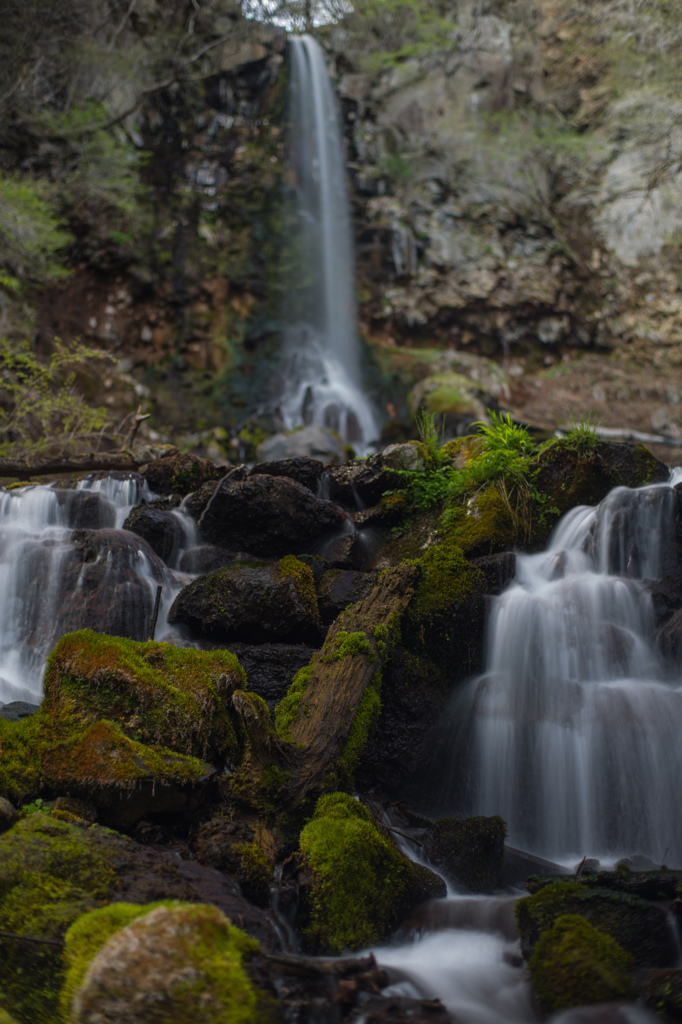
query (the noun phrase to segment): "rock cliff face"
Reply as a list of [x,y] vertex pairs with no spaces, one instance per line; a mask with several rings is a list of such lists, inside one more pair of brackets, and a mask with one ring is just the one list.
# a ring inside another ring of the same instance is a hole
[[[390,54],[380,47],[376,27],[354,19],[319,30],[345,118],[354,211],[361,326],[375,370],[374,384],[398,422],[385,439],[399,439],[418,407],[451,415],[453,433],[497,402],[532,424],[550,429],[591,408],[604,424],[682,437],[681,299],[679,289],[682,174],[679,167],[678,3],[570,3],[566,0],[462,0],[447,5],[436,31],[423,40],[397,36]],[[111,230],[108,235],[81,208],[67,212],[74,239],[68,254],[69,277],[58,286],[34,288],[39,346],[47,351],[54,336],[102,345],[119,361],[115,371],[86,386],[115,411],[131,408],[142,398],[153,412],[152,430],[219,453],[254,457],[256,444],[278,427],[268,411],[279,336],[277,252],[286,169],[286,32],[244,20],[230,4],[214,3],[201,14],[208,49],[199,82],[153,92],[125,122],[127,144],[136,159],[141,155],[139,208],[148,223],[130,238]],[[12,175],[35,165],[33,156],[9,146],[0,163]],[[238,42],[218,44],[227,23]]]

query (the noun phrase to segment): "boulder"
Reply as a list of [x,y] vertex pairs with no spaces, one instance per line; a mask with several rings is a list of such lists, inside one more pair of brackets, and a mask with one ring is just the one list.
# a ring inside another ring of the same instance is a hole
[[237,643],[230,645],[229,649],[236,655],[247,676],[247,689],[262,698],[272,713],[276,706],[285,696],[297,672],[309,663],[316,649],[300,644],[270,644],[252,645]]
[[209,480],[204,483],[195,491],[189,494],[185,499],[183,503],[183,509],[197,521],[198,521],[219,485],[220,480]]
[[116,524],[116,510],[113,504],[102,494],[88,490],[63,489],[55,489],[55,493],[60,504],[65,508],[68,526],[72,529],[92,529],[113,528]]
[[251,643],[265,643],[271,641],[316,641],[320,627],[312,571],[291,554],[277,563],[260,564],[249,562],[235,562],[207,575],[199,577],[182,590],[174,602],[169,614],[169,622],[187,625],[196,635],[224,642],[239,640]]
[[432,862],[449,878],[472,892],[492,892],[500,885],[504,872],[505,861],[504,842],[506,835],[506,825],[500,817],[479,817],[461,819],[451,818],[437,820],[430,828],[424,848]]
[[285,477],[254,475],[243,481],[226,480],[221,483],[199,521],[200,532],[206,542],[231,550],[246,551],[256,555],[276,556],[307,551],[319,540],[341,529],[347,517],[331,501],[319,499],[307,488]]
[[173,564],[177,555],[185,540],[186,532],[179,517],[169,510],[142,504],[134,507],[123,524],[123,528],[143,538],[158,557],[164,562],[169,565]]
[[197,905],[193,906],[159,906],[114,933],[95,954],[72,1001],[70,1020],[75,1024],[119,1024],[122,1020],[132,1024],[173,1024],[194,1018],[210,1024],[233,1020],[245,1024],[261,1024],[269,1015],[272,998],[254,986],[243,965],[260,949],[257,942],[235,926],[214,906]]
[[638,968],[672,967],[676,954],[665,911],[641,898],[625,893],[587,887],[578,882],[552,881],[533,895],[521,899],[517,904],[516,913],[524,956],[529,957],[541,936],[563,915],[579,915],[609,935],[627,952],[633,956]]
[[331,467],[328,471],[329,495],[332,500],[338,502],[351,509],[376,505],[387,490],[400,490],[401,482],[397,471],[413,471],[423,467],[424,461],[418,443],[411,443],[390,445],[382,451],[365,459],[357,459],[345,465]]
[[268,438],[257,447],[258,462],[272,462],[304,457],[320,461],[325,465],[345,462],[347,457],[346,449],[337,434],[319,425],[311,425],[300,429],[276,434]]
[[543,933],[530,959],[529,969],[538,1003],[544,1013],[551,1013],[571,1007],[611,1001],[632,1001],[638,993],[631,975],[634,968],[634,959],[606,933],[578,915],[565,915],[558,918],[552,927]]
[[533,895],[552,882],[579,882],[584,887],[624,893],[650,901],[663,902],[676,900],[682,888],[682,871],[665,869],[645,870],[631,870],[618,866],[615,871],[587,870],[583,867],[578,878],[574,875],[560,875],[551,879],[535,875],[526,878],[526,888]]
[[682,609],[675,611],[672,616],[659,630],[657,634],[657,642],[659,649],[664,656],[669,659],[675,664],[679,664],[682,653]]
[[60,565],[60,589],[55,636],[83,628],[91,628],[112,635],[127,637],[141,641],[147,639],[154,600],[154,588],[147,577],[159,584],[170,583],[169,570],[144,540],[126,530],[75,531],[71,537],[71,545]]
[[181,754],[219,762],[236,758],[238,744],[230,714],[230,700],[234,690],[245,687],[246,677],[235,655],[227,651],[203,652],[162,643],[139,643],[83,630],[63,637],[50,656],[44,682],[43,712],[56,721],[75,714],[81,724],[93,724],[103,719],[116,722],[128,737],[146,744],[162,746]]
[[251,471],[251,475],[260,475],[283,476],[294,480],[316,493],[324,467],[321,461],[307,457],[293,457],[277,461],[263,462],[255,465]]
[[[240,896],[238,886],[215,870],[192,861],[184,861],[172,853],[141,846],[125,836],[96,825],[64,820],[44,813],[33,813],[22,818],[0,838],[0,932],[43,938],[58,943],[70,927],[82,915],[112,900],[144,905],[161,899],[211,903],[232,919],[237,920],[267,948],[277,951],[281,946],[270,918]],[[0,982],[5,1006],[22,1021],[62,1019],[57,1002],[63,979],[62,948],[58,945],[28,944],[0,935]]]
[[366,807],[345,793],[335,793],[320,797],[313,816],[300,834],[300,849],[303,863],[310,873],[307,891],[303,898],[298,920],[309,951],[340,954],[346,948],[356,950],[383,941],[415,905],[427,899],[445,895],[445,884],[433,873],[411,862],[396,846],[388,834],[376,824]]
[[21,701],[14,701],[0,707],[0,718],[12,722],[16,722],[35,714],[39,711],[40,706]]
[[674,1021],[682,1021],[682,972],[679,968],[663,971],[657,971],[647,980],[644,986],[644,1004],[665,1020]]
[[323,575],[317,588],[318,604],[322,620],[325,625],[330,625],[347,606],[367,596],[376,582],[376,574],[340,569],[330,569]]
[[198,489],[208,480],[220,480],[230,468],[217,465],[209,460],[186,453],[180,453],[168,456],[149,463],[144,475],[151,489],[157,493],[186,495]]

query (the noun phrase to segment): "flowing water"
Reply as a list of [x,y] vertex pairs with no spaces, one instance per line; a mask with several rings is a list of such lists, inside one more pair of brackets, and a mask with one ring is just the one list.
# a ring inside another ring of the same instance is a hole
[[[58,639],[66,632],[86,627],[143,641],[147,637],[157,585],[163,587],[156,639],[178,640],[178,633],[166,624],[166,615],[177,592],[192,577],[175,572],[158,558],[144,540],[121,527],[134,505],[153,498],[141,476],[125,478],[108,477],[83,480],[73,490],[41,485],[0,491],[0,705],[16,701],[40,703],[45,660]],[[196,543],[193,520],[177,512],[185,542],[173,561],[178,564],[185,549]]]
[[[617,487],[597,508],[577,507],[562,519],[543,554],[518,555],[516,577],[495,602],[488,620],[485,671],[455,696],[448,735],[449,757],[439,779],[438,814],[500,814],[508,824],[510,845],[573,867],[587,854],[611,863],[623,856],[641,854],[657,864],[682,867],[682,827],[675,803],[682,784],[682,755],[677,737],[682,716],[682,672],[666,663],[655,647],[655,623],[649,584],[676,570],[674,485],[682,476],[677,470],[668,484],[633,490]],[[449,890],[448,898],[435,906],[409,938],[373,951],[381,964],[399,970],[404,979],[395,990],[403,994],[439,997],[457,1021],[473,1024],[537,1021],[524,973],[513,963],[518,948],[509,929],[509,897],[473,898]],[[552,1017],[555,1024],[585,1024],[597,1020],[614,1024],[644,1024],[658,1019],[640,1006],[575,1009]],[[417,861],[422,857],[407,843],[403,848]]]
[[356,322],[353,249],[341,125],[322,50],[311,36],[290,37],[290,163],[293,187],[292,215],[283,244],[283,280],[286,288],[285,329],[282,363],[279,370],[282,383],[280,410],[287,429],[315,423],[334,429],[363,454],[379,434],[378,420],[363,386]]

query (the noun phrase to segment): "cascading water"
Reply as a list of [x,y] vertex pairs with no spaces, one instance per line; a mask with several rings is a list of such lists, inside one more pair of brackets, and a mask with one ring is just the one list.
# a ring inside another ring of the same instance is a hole
[[449,805],[471,813],[501,815],[508,824],[510,844],[565,863],[587,854],[608,860],[639,853],[658,863],[682,865],[682,823],[673,812],[682,779],[682,764],[677,741],[678,724],[682,717],[682,686],[654,647],[654,614],[645,581],[658,579],[671,569],[674,556],[674,494],[671,486],[659,485],[636,491],[618,487],[596,508],[577,508],[564,517],[544,554],[518,556],[516,578],[496,602],[489,621],[486,671],[467,686],[454,705],[453,766],[443,791]]
[[281,372],[283,387],[279,406],[286,428],[318,423],[336,430],[359,451],[364,451],[379,435],[378,420],[363,389],[355,314],[353,252],[341,130],[335,101],[321,48],[314,39],[307,35],[289,38],[291,74],[291,169],[294,188],[292,224],[283,243],[285,255],[286,321]]
[[[163,599],[157,629],[157,639],[175,639],[174,631],[167,626],[166,614],[178,590],[191,578],[166,566],[140,537],[121,528],[133,506],[154,497],[141,477],[126,478],[107,477],[83,480],[73,490],[41,485],[0,492],[0,706],[14,701],[40,703],[43,671],[49,651],[64,633],[84,627],[145,640],[157,584],[163,585]],[[173,560],[178,564],[184,550],[196,543],[194,521],[178,512],[185,544]]]

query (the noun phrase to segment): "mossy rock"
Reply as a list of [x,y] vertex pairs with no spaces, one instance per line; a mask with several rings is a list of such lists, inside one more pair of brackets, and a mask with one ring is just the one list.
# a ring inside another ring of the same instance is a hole
[[483,596],[486,590],[486,582],[483,573],[467,561],[460,547],[448,538],[441,543],[430,547],[418,561],[419,574],[415,591],[403,620],[402,635],[404,645],[419,655],[425,655],[437,664],[447,666],[450,675],[468,675],[478,667],[482,645],[485,612]]
[[682,970],[677,969],[656,972],[646,983],[644,989],[644,998],[646,1005],[667,1020],[675,1022],[682,1022]]
[[452,516],[446,533],[450,541],[458,546],[469,559],[510,550],[516,546],[521,546],[529,539],[528,532],[529,522],[513,511],[495,486],[490,486],[470,500],[465,508],[457,509]]
[[570,1007],[610,1001],[635,999],[636,991],[630,972],[634,969],[634,959],[606,933],[581,916],[570,914],[560,916],[549,930],[543,933],[529,961],[529,968],[536,996],[543,1011],[549,1013]]
[[554,922],[563,915],[580,915],[605,932],[634,957],[638,967],[666,967],[672,964],[675,954],[665,912],[644,900],[625,893],[588,888],[576,882],[555,882],[544,887],[534,895],[519,900],[516,906],[516,915],[524,955],[528,957],[543,933],[553,926]]
[[[33,813],[22,819],[0,839],[0,931],[52,940],[61,940],[69,927],[81,914],[101,905],[115,888],[117,878],[111,865],[104,829],[84,830],[41,813]],[[0,938],[0,997],[8,1008],[23,1024],[56,1019],[59,994],[62,982],[62,956],[60,947]]]
[[433,823],[426,844],[427,853],[437,867],[452,879],[472,892],[491,892],[499,887],[504,870],[505,858],[504,844],[507,830],[505,823],[499,816],[476,816],[462,819],[441,819]]
[[224,642],[239,641],[250,643],[283,642],[315,642],[319,636],[320,624],[313,574],[309,567],[290,554],[276,563],[234,562],[211,573],[199,577],[182,590],[176,599],[169,614],[169,621],[186,625],[197,635]]
[[4,1009],[0,1008],[0,1024],[17,1024],[16,1020],[7,1013]]
[[204,785],[215,771],[211,766],[197,758],[187,757],[161,747],[146,746],[127,737],[114,722],[102,721],[84,726],[75,719],[55,719],[42,711],[30,718],[14,723],[0,721],[0,742],[3,752],[0,762],[0,795],[21,805],[40,796],[56,792],[84,800],[94,805],[110,823],[125,826],[133,824],[152,808],[161,812],[176,812],[194,807],[203,797]]
[[480,390],[471,379],[455,372],[450,371],[431,375],[421,380],[410,394],[408,400],[413,415],[421,409],[429,413],[462,417],[467,415],[470,421],[486,419],[486,410],[481,398]]
[[302,858],[312,875],[312,890],[308,900],[307,915],[303,932],[307,947],[312,951],[338,954],[347,949],[356,950],[384,940],[414,904],[426,898],[444,895],[444,886],[437,876],[419,871],[376,824],[365,807],[346,793],[336,793],[320,797],[312,818],[301,832],[300,847]]
[[164,643],[142,643],[82,630],[62,637],[50,656],[45,677],[43,711],[54,718],[76,719],[85,726],[106,719],[116,722],[127,737],[143,743],[163,746],[184,755],[216,761],[236,758],[238,751],[237,737],[230,715],[230,699],[234,691],[245,687],[246,677],[236,657],[227,650],[205,652]]
[[[246,964],[259,950],[258,943],[232,924],[217,907],[198,905],[159,906],[113,933],[94,955],[82,982],[72,998],[70,1020],[75,1024],[85,1024],[96,1018],[101,1024],[118,1024],[121,1020],[173,1024],[200,1019],[203,1024],[264,1024],[274,1018],[275,1004],[273,997],[256,987],[247,973]],[[80,935],[87,925],[81,924]]]

